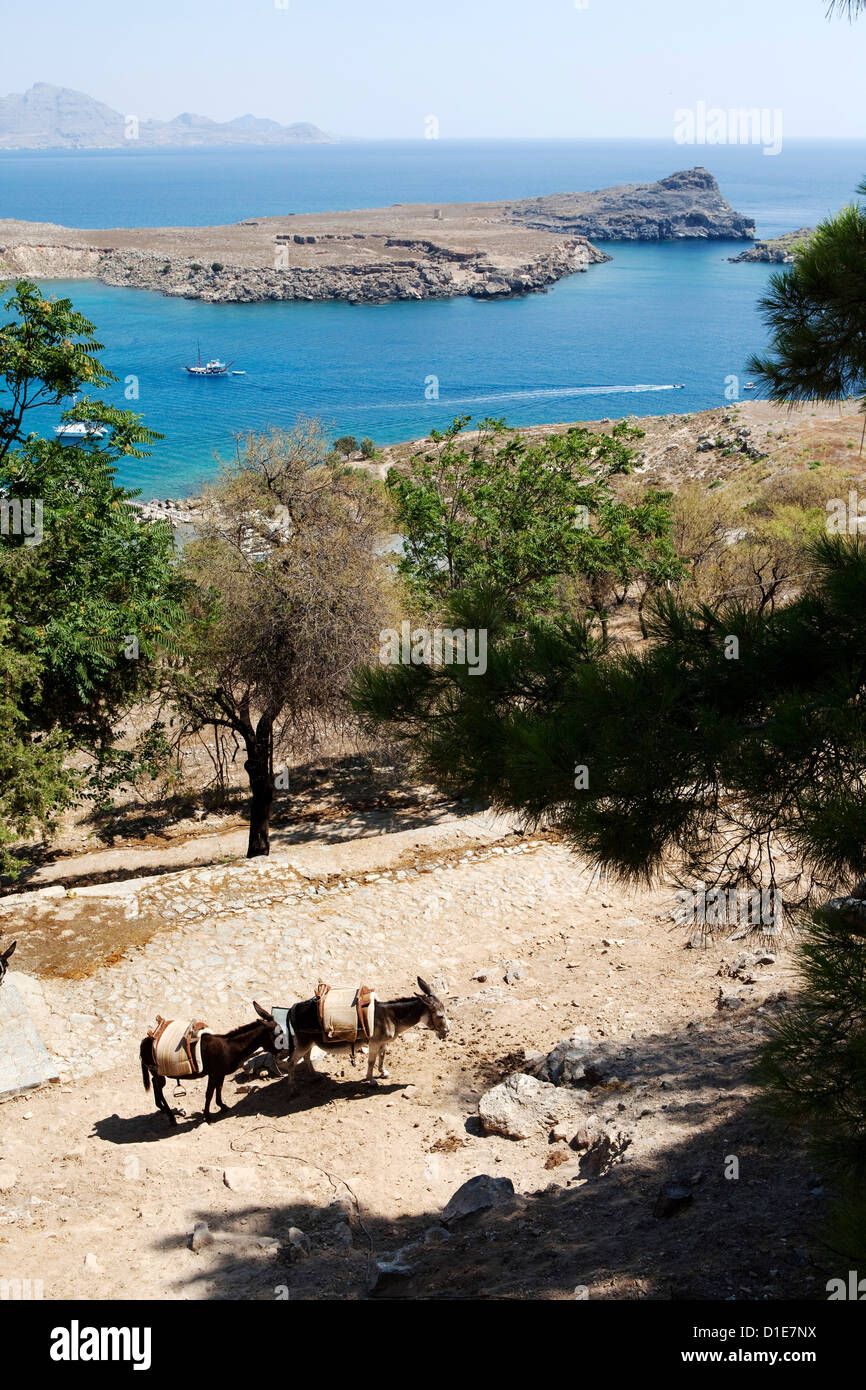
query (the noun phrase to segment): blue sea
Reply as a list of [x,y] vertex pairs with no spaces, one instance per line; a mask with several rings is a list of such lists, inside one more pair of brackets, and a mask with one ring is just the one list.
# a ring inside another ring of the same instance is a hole
[[[381,305],[299,304],[211,305],[81,281],[45,283],[51,295],[67,295],[96,324],[105,362],[119,380],[108,394],[166,436],[149,458],[124,465],[120,476],[146,498],[192,494],[244,431],[287,425],[299,415],[318,415],[335,434],[368,435],[380,444],[423,435],[460,414],[503,417],[513,424],[692,411],[723,404],[732,379],[747,380],[746,360],[765,340],[757,305],[772,270],[768,266],[729,263],[744,243],[599,244],[614,260],[558,283],[544,294],[487,303],[462,299]],[[397,202],[496,199],[649,180],[701,163],[711,170],[732,206],[756,220],[759,237],[812,225],[851,199],[866,170],[866,142],[788,142],[775,158],[751,146],[688,147],[660,141],[420,142],[351,143],[281,149],[0,154],[0,216],[86,227],[217,224],[252,216],[384,205]],[[198,381],[182,372],[200,341],[202,354],[230,359],[247,375]]]

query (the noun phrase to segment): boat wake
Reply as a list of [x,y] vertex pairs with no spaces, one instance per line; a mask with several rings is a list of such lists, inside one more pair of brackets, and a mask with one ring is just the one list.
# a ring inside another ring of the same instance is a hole
[[[441,397],[437,400],[431,400],[430,404],[437,407],[483,404],[514,400],[628,394],[669,391],[683,388],[680,383],[664,384],[640,384],[628,384],[541,388],[526,390],[517,390],[492,394],[455,397]],[[354,405],[355,410],[395,409],[395,402]],[[402,402],[407,407],[417,402]]]

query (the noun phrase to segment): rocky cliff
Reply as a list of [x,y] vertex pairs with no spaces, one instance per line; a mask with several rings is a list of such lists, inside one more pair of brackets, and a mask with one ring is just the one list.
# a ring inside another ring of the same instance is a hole
[[508,205],[507,214],[522,225],[545,230],[575,233],[597,240],[628,240],[647,241],[689,239],[743,240],[754,238],[755,222],[737,213],[723,197],[714,177],[701,165],[691,170],[678,172],[651,184],[622,185],[594,192],[554,194]]

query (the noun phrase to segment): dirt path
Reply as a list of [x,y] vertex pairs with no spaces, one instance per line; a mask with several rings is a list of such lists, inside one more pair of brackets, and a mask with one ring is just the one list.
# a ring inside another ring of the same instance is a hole
[[[763,968],[755,985],[734,985],[746,1002],[719,1011],[720,964],[738,945],[689,950],[670,920],[668,893],[630,895],[595,881],[563,845],[544,839],[494,838],[495,825],[473,822],[438,831],[439,844],[412,847],[419,865],[406,867],[405,843],[375,842],[379,868],[368,869],[371,841],[308,848],[307,861],[186,871],[160,887],[176,917],[147,942],[79,980],[17,976],[68,1081],[0,1106],[0,1278],[41,1280],[44,1297],[245,1298],[361,1298],[378,1278],[376,1293],[399,1297],[572,1297],[585,1286],[591,1297],[811,1297],[822,1282],[808,1243],[823,1201],[792,1139],[768,1133],[754,1113],[747,1068],[789,973],[784,960]],[[418,972],[434,978],[447,996],[453,1031],[443,1043],[426,1029],[409,1033],[391,1052],[389,1080],[372,1089],[339,1057],[325,1060],[326,1080],[305,1080],[291,1099],[282,1081],[227,1083],[231,1112],[209,1127],[200,1122],[201,1083],[178,1102],[189,1114],[172,1133],[141,1088],[136,1043],[156,1011],[202,1013],[219,1029],[247,1020],[253,995],[272,1005],[304,995],[321,973],[334,982],[371,981],[382,996],[408,992]],[[588,1108],[608,1132],[630,1136],[624,1160],[593,1180],[581,1175],[579,1153],[541,1127],[523,1141],[482,1133],[476,1112],[481,1094],[523,1065],[526,1054],[550,1049],[580,1026],[622,1052],[616,1083],[584,1095]],[[509,1203],[446,1229],[439,1213],[460,1184],[481,1173],[510,1178],[517,1194]],[[659,1185],[679,1175],[695,1194],[688,1208],[669,1221],[651,1214]],[[214,1242],[191,1249],[193,1228],[206,1221]],[[409,1242],[400,1274],[378,1269]],[[738,1156],[740,1179],[724,1178],[729,1156]],[[329,865],[325,883],[303,878]]]

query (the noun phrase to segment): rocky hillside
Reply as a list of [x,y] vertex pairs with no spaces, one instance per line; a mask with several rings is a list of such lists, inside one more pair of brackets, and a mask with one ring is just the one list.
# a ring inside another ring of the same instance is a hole
[[246,115],[227,122],[219,122],[191,113],[184,113],[169,121],[139,120],[123,114],[82,92],[45,83],[36,83],[24,93],[0,98],[0,149],[97,149],[137,145],[151,147],[215,146],[244,144],[255,145],[329,141],[330,137],[310,123],[297,123],[284,126],[275,121]]
[[737,213],[722,195],[714,177],[702,165],[690,170],[677,172],[652,184],[623,185],[592,192],[557,194],[512,204],[507,211],[520,224],[546,230],[576,233],[597,240],[651,241],[684,239],[749,240],[756,234],[754,221]]

